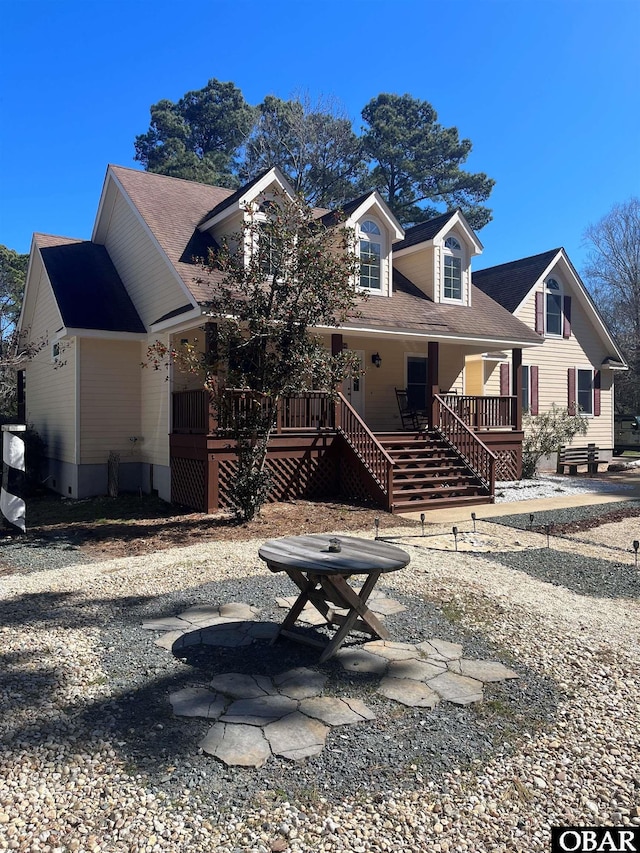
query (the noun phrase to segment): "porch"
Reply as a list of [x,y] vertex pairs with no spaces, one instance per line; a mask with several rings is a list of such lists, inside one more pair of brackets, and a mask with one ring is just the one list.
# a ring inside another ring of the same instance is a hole
[[[372,431],[342,392],[333,399],[326,393],[313,391],[283,398],[277,406],[276,424],[266,461],[272,477],[272,501],[300,498],[341,498],[377,505],[390,512],[428,509],[436,506],[493,502],[496,480],[519,479],[521,467],[522,434],[517,396],[493,397],[434,393],[425,415],[426,429],[414,431]],[[247,391],[228,391],[219,411],[209,393],[200,389],[173,393],[170,444],[173,501],[209,513],[231,506],[231,488],[235,466],[235,449],[231,434],[231,422],[257,400]],[[259,405],[270,405],[270,401],[262,397]]]

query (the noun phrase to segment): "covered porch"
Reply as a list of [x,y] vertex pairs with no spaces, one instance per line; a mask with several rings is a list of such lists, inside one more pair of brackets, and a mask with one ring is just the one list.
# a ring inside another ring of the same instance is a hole
[[[281,399],[277,404],[275,429],[271,441],[267,463],[272,476],[274,501],[300,497],[323,498],[336,496],[374,504],[389,511],[399,512],[451,503],[484,503],[494,501],[495,481],[520,478],[522,441],[521,370],[514,369],[512,394],[505,397],[463,394],[464,352],[457,352],[457,367],[452,367],[452,352],[445,352],[447,388],[441,393],[441,347],[438,341],[429,341],[424,359],[409,352],[404,361],[410,368],[410,383],[405,372],[389,369],[385,377],[383,364],[377,365],[369,347],[362,351],[363,374],[349,378],[334,398],[324,392],[310,391]],[[255,404],[255,397],[245,390],[225,391],[226,403],[220,410],[209,393],[199,388],[172,392],[172,423],[170,439],[173,501],[210,512],[230,506],[230,493],[236,453],[231,436],[231,412],[237,417],[247,405]],[[422,425],[418,430],[402,430],[395,390],[412,384],[415,403],[421,403]],[[343,336],[331,335],[331,350],[344,347]],[[522,365],[521,349],[512,350],[513,365]],[[263,398],[261,405],[272,404]]]

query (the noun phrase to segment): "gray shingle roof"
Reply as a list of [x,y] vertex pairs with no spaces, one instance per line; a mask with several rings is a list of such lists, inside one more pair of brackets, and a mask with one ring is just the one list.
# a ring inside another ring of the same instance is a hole
[[397,243],[394,243],[393,250],[398,251],[423,242],[433,239],[436,235],[447,223],[454,215],[456,211],[451,211],[426,221],[405,229],[405,238]]
[[472,283],[488,296],[500,304],[510,312],[515,311],[518,306],[561,250],[557,248],[552,250],[533,256],[481,270],[472,272]]
[[144,333],[145,328],[104,246],[89,242],[38,234],[35,238],[65,326],[72,328],[125,332]]
[[435,303],[404,275],[394,270],[393,277],[394,290],[392,298],[373,296],[359,301],[358,308],[359,316],[345,323],[342,328],[367,327],[414,331],[445,338],[463,337],[505,343],[513,341],[535,344],[541,343],[540,336],[472,285],[472,306]]

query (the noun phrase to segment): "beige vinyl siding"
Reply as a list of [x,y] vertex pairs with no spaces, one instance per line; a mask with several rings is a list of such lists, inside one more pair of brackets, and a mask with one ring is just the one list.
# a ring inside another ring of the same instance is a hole
[[[523,363],[539,367],[539,409],[541,413],[549,410],[553,403],[566,408],[568,401],[568,370],[575,367],[598,369],[608,353],[601,340],[577,298],[573,295],[571,309],[571,338],[545,337],[543,346],[523,352]],[[601,371],[601,414],[597,417],[590,417],[587,437],[578,436],[573,443],[579,445],[592,441],[602,448],[610,448],[613,442],[612,429],[612,406],[611,371]],[[533,291],[516,315],[533,328],[535,321],[535,295]]]
[[[186,365],[181,366],[179,362],[173,365],[173,372],[172,391],[177,392],[203,389],[203,375],[197,372],[195,373],[190,372],[186,369]],[[171,342],[176,351],[180,352],[182,345],[182,341],[186,341],[193,346],[197,352],[203,354],[205,347],[205,332],[203,328],[199,328],[188,330],[171,336]]]
[[[571,337],[567,339],[548,336],[541,347],[531,347],[523,350],[523,365],[538,365],[539,410],[541,414],[549,410],[554,403],[562,408],[568,405],[568,372],[570,368],[584,368],[599,369],[604,358],[609,354],[600,337],[577,298],[569,292],[572,297]],[[573,444],[578,446],[592,441],[604,450],[613,446],[612,420],[613,400],[612,386],[613,373],[607,370],[601,370],[601,415],[588,418],[589,423],[587,436],[577,436]],[[531,328],[535,328],[535,294],[532,290],[527,299],[514,315]],[[485,395],[500,395],[500,374],[499,365],[495,363],[495,368],[488,371],[484,385]]]
[[[167,379],[167,372],[162,366],[158,371],[150,367],[141,369],[141,392],[140,396],[141,416],[141,431],[143,439],[140,450],[142,461],[150,464],[169,465],[169,409],[170,383]],[[146,344],[141,344],[139,352],[139,360],[143,361],[146,356]],[[163,343],[168,344],[168,335],[159,337]]]
[[115,200],[113,210],[105,240],[107,250],[144,324],[148,326],[166,314],[186,304],[189,300],[181,285],[172,273],[169,265],[125,198],[119,192]]
[[[484,395],[489,396],[500,396],[501,391],[500,384],[500,363],[495,361],[487,361],[483,363],[483,371],[485,379],[484,384]],[[527,349],[523,351],[523,359],[525,364],[536,363],[533,361],[529,361],[528,356],[532,349]],[[470,391],[467,393],[476,393]],[[468,371],[469,365],[466,366]]]
[[61,354],[57,365],[52,361],[51,343],[62,322],[47,275],[44,271],[39,255],[36,251],[33,261],[23,327],[32,342],[43,341],[43,345],[26,367],[26,422],[32,424],[46,445],[46,456],[66,462],[75,463],[76,451],[75,418],[76,340],[61,341]]
[[[141,372],[140,361],[140,343],[128,341],[107,341],[87,338],[80,341],[79,383],[80,393],[79,443],[81,464],[107,463],[110,451],[118,453],[123,464],[139,460],[142,443],[140,404]],[[139,441],[131,442],[131,437],[137,437]]]
[[419,250],[401,256],[393,255],[393,264],[398,271],[404,275],[432,299],[434,299],[434,249],[430,245]]
[[470,359],[465,366],[465,394],[469,395],[480,396],[484,395],[484,362],[480,359]]
[[[387,339],[382,343],[378,340],[350,337],[345,332],[345,340],[353,350],[364,350],[365,386],[364,420],[373,431],[400,430],[401,425],[395,392],[395,388],[404,388],[406,384],[406,355],[427,356],[427,341],[406,341]],[[440,387],[445,391],[453,389],[462,394],[463,375],[462,371],[464,355],[462,347],[441,345],[439,357]],[[378,369],[372,364],[371,357],[376,351],[382,356],[382,366]]]

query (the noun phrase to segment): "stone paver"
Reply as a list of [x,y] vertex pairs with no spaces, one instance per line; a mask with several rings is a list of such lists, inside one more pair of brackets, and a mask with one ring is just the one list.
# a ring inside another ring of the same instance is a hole
[[265,727],[264,732],[274,754],[290,760],[300,760],[318,754],[322,751],[329,728],[319,721],[310,718],[299,712],[294,713]]
[[235,699],[240,699],[255,698],[271,694],[275,692],[271,679],[263,676],[253,676],[241,673],[226,673],[214,677],[210,683],[211,687]]
[[262,726],[280,719],[296,711],[298,707],[298,702],[286,696],[278,695],[270,695],[257,697],[238,699],[230,705],[224,715],[220,718],[222,722]]
[[395,701],[411,707],[433,708],[440,700],[440,695],[425,683],[410,679],[402,679],[385,677],[381,682],[377,692]]
[[518,674],[513,670],[496,661],[488,661],[468,659],[463,658],[456,662],[451,662],[449,667],[451,671],[476,679],[483,682],[492,682],[518,678]]
[[233,766],[242,766],[259,768],[263,766],[271,755],[271,750],[261,727],[229,724],[217,722],[209,731],[199,745],[206,753],[212,755],[228,765]]
[[483,682],[451,672],[447,672],[437,676],[429,681],[428,685],[444,699],[456,704],[464,705],[483,700]]
[[222,715],[229,702],[227,698],[206,688],[186,688],[170,695],[170,701],[175,716],[202,717],[216,719]]
[[273,682],[281,693],[293,699],[301,700],[317,696],[321,693],[327,680],[326,676],[315,670],[308,668],[298,668],[289,670],[274,677]]
[[318,697],[304,700],[300,703],[300,711],[307,716],[317,719],[329,726],[339,726],[352,724],[375,719],[375,714],[359,699],[345,699],[334,697]]
[[434,638],[417,645],[417,647],[428,656],[440,660],[448,661],[458,659],[462,656],[463,650],[460,644]]
[[390,661],[387,670],[387,675],[392,678],[409,679],[425,682],[434,677],[440,674],[446,670],[446,666],[442,663],[425,661],[412,658],[414,659]]
[[361,648],[342,648],[334,656],[346,671],[376,674],[380,674],[384,672],[388,665],[388,660],[370,652],[360,647]]
[[[330,726],[352,725],[375,719],[373,711],[358,698],[321,696],[328,677],[323,673],[310,667],[298,667],[270,676],[233,672],[217,675],[210,681],[210,688],[189,687],[171,694],[169,699],[176,716],[217,719],[200,745],[202,749],[230,766],[260,767],[273,755],[292,760],[302,760],[322,751]],[[462,706],[483,700],[483,684],[519,677],[515,671],[496,661],[464,658],[461,644],[438,638],[433,638],[417,643],[376,640],[338,650],[334,658],[346,672],[381,676],[376,692],[391,700],[410,707],[433,709],[442,699]],[[239,647],[258,640],[267,641],[274,637],[279,627],[276,623],[256,621],[258,609],[239,601],[226,605],[195,605],[177,616],[163,617],[143,623],[146,629],[165,631],[155,642],[170,651],[201,645]],[[369,603],[372,610],[389,615],[404,606],[375,591]],[[305,615],[310,623],[321,615],[310,606]],[[279,606],[290,608],[292,599],[277,599]]]

